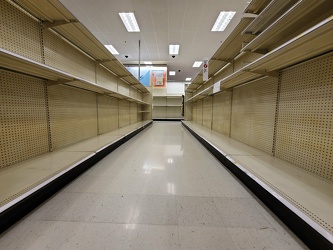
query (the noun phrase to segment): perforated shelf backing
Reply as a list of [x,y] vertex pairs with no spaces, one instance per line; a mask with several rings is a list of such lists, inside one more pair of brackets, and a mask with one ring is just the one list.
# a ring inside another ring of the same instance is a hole
[[128,101],[124,100],[119,100],[118,104],[119,110],[119,128],[121,128],[130,125],[130,103]]
[[130,102],[130,124],[133,124],[137,122],[138,120],[138,107],[137,103]]
[[98,95],[98,116],[99,134],[101,134],[109,132],[118,129],[119,124],[118,117],[118,99],[110,97]]
[[208,128],[211,129],[212,125],[212,101],[213,97],[210,96],[204,99],[203,100],[203,126]]
[[45,64],[50,66],[61,70],[73,75],[84,79],[88,81],[95,82],[95,62],[87,56],[85,55],[58,36],[49,30],[43,28],[44,44]]
[[201,100],[203,99],[199,100],[195,103],[197,103],[197,123],[201,125],[202,125],[203,119],[203,100]]
[[333,54],[331,53],[296,66],[282,72],[281,81],[281,89],[278,108],[276,147],[275,155],[280,158],[318,175],[332,181],[333,179],[333,73]]
[[111,90],[116,92],[117,90],[117,77],[101,66],[97,64],[96,68],[97,80],[97,84]]
[[195,103],[192,103],[192,118],[193,122],[197,123],[197,102],[193,102]]
[[43,62],[42,49],[41,24],[27,15],[15,6],[4,0],[0,1],[1,16],[0,14],[0,47],[38,62]]
[[47,117],[44,81],[39,79],[2,70],[0,70],[0,104],[1,110],[0,114],[1,128],[1,138],[0,149],[1,155],[0,168],[40,155],[49,151],[49,145],[47,123]]
[[48,87],[48,93],[51,137],[52,147],[53,150],[92,137],[97,136],[97,98],[95,93],[86,91],[63,85],[55,85]]
[[264,151],[268,153],[272,154],[273,143],[276,106],[278,83],[278,78],[272,77],[268,77],[233,89],[231,128],[231,137],[249,145]]
[[213,111],[212,130],[213,130],[219,133],[229,136],[230,134],[230,130],[231,108],[231,102],[232,92],[226,91],[221,93],[220,93],[213,96]]

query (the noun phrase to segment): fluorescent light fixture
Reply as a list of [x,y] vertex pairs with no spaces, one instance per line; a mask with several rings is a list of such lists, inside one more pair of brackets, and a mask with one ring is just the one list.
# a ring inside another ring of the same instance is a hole
[[200,67],[200,66],[202,63],[202,61],[195,61],[192,67]]
[[221,11],[211,31],[224,31],[227,26],[235,14],[237,12],[233,11]]
[[105,46],[111,53],[115,55],[116,53],[118,56],[119,52],[112,46],[114,45],[105,45]]
[[169,45],[169,54],[172,55],[177,55],[179,52],[180,45]]
[[150,61],[145,61],[144,64],[148,65],[152,65],[152,62]]
[[186,78],[185,81],[191,81],[193,79],[191,78]]
[[120,16],[128,32],[140,32],[140,30],[134,14],[135,13],[119,13]]
[[169,71],[169,75],[175,75],[177,73],[174,71]]

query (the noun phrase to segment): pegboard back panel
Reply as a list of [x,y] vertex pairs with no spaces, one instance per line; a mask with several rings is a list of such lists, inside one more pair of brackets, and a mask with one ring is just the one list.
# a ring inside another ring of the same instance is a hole
[[130,97],[132,97],[136,99],[138,99],[137,93],[139,92],[134,88],[130,86],[129,87],[129,91]]
[[154,107],[153,108],[152,118],[154,119],[155,118],[166,118],[167,116],[167,107],[165,106],[156,106]]
[[129,96],[130,93],[129,86],[127,83],[121,80],[118,80],[118,91],[119,93],[124,95]]
[[196,122],[201,125],[202,125],[203,119],[203,100],[201,99],[202,100],[198,100],[197,103],[197,120]]
[[181,107],[179,106],[168,106],[167,109],[167,116],[165,117],[170,118],[182,118],[181,111]]
[[47,29],[43,29],[44,43],[44,48],[45,64],[50,66],[61,70],[73,75],[84,79],[88,81],[95,82],[95,65],[94,61],[66,42],[60,37]]
[[219,81],[228,76],[234,72],[234,68],[233,64],[230,64],[226,66],[223,71],[222,71],[214,77],[214,81],[215,83]]
[[278,83],[278,78],[271,77],[267,77],[233,89],[231,128],[231,137],[249,145],[264,151],[268,153],[272,154],[274,131],[275,117]]
[[39,22],[35,20],[13,5],[6,1],[2,0],[0,3],[1,14],[0,17],[0,47],[38,62],[42,62],[42,47],[41,30],[41,26]]
[[51,134],[52,150],[95,136],[97,136],[97,105],[96,94],[91,92],[86,91],[63,85],[55,85],[48,87],[48,99],[49,105],[50,127]]
[[236,60],[234,61],[233,66],[234,71],[236,71],[242,68],[252,62],[253,62],[262,56],[262,54],[259,54],[251,52],[252,53],[245,53],[240,57]]
[[0,168],[40,155],[49,151],[47,116],[45,90],[45,82],[39,79],[2,70],[0,70],[0,104],[1,110],[0,115],[1,131],[0,154]]
[[203,126],[207,127],[207,128],[211,129],[212,125],[212,101],[213,97],[209,96],[203,100]]
[[128,101],[124,100],[119,100],[118,104],[119,110],[119,128],[121,128],[130,125],[130,103]]
[[98,98],[98,128],[99,134],[101,134],[109,132],[118,129],[118,99],[110,97],[99,95]]
[[193,102],[195,103],[192,103],[192,121],[196,123],[197,123],[197,102]]
[[137,89],[137,99],[142,100],[143,100],[143,94],[139,91]]
[[231,109],[232,92],[226,91],[221,93],[220,93],[213,96],[213,111],[212,130],[213,130],[217,132],[228,136],[230,135]]
[[281,83],[278,112],[275,155],[280,158],[329,180],[333,181],[333,79],[332,75],[333,69],[333,53],[323,56],[293,67],[282,72],[281,75]]
[[138,120],[138,107],[137,103],[131,102],[130,103],[130,124],[133,124],[137,122]]
[[97,84],[98,84],[106,88],[116,92],[117,90],[117,77],[101,66],[99,65],[96,66]]

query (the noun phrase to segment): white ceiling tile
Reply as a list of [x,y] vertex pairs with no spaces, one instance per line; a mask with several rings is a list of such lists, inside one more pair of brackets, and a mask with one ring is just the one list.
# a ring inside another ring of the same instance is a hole
[[197,11],[186,11],[185,15],[183,28],[183,32],[191,31],[195,31],[197,28],[198,24],[200,20],[201,14],[201,12]]
[[168,3],[168,10],[172,11],[179,10],[177,11],[182,11],[186,10],[186,0],[169,0]]
[[142,37],[142,41],[143,39],[146,43],[155,44],[157,43],[156,38],[156,34],[153,32],[141,32],[140,37],[141,39]]
[[185,13],[185,11],[169,11],[169,18],[168,16],[169,22],[169,32],[182,32],[182,28],[184,23]]
[[183,46],[187,45],[187,46],[192,44],[195,34],[195,32],[183,32],[181,38],[181,43]]
[[186,9],[189,11],[195,10],[199,10],[200,11],[204,9],[205,5],[205,1],[201,0],[187,0],[187,5]]
[[150,0],[131,0],[132,6],[134,11],[150,11]]
[[169,32],[169,40],[168,38],[169,44],[180,44],[181,40],[181,37],[182,33],[180,32]]
[[140,29],[140,32],[154,32],[154,27],[153,18],[151,12],[147,12],[140,11],[136,12],[135,11],[135,15]]
[[153,22],[156,34],[158,32],[168,32],[168,12],[166,11],[154,11],[152,12]]
[[168,1],[166,0],[150,0],[150,5],[151,11],[156,11],[167,10],[168,5]]

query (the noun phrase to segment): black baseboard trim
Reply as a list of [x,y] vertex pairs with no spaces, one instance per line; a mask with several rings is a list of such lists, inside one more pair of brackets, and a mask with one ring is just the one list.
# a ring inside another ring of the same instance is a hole
[[184,120],[184,118],[153,118],[153,121],[180,121]]
[[65,173],[46,185],[42,187],[32,194],[24,199],[15,204],[0,214],[0,234],[4,232],[21,219],[34,209],[60,190],[95,164],[127,141],[139,133],[152,124],[152,120],[149,123],[130,133],[121,139],[113,143],[78,165],[72,169]]
[[281,219],[286,226],[292,231],[311,249],[332,250],[333,246],[329,241],[314,229],[291,210],[260,185],[235,165],[230,161],[214,147],[199,135],[186,125],[187,124],[182,123],[183,126],[203,145],[231,172],[251,190],[272,212]]

